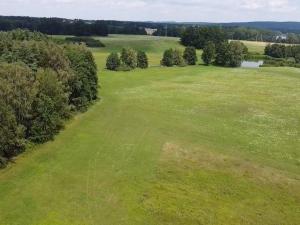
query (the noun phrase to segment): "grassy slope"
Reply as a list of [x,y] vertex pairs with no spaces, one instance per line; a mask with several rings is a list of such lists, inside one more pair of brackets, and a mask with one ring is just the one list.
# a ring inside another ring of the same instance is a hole
[[[121,47],[119,37],[103,40],[108,47],[94,53],[100,68],[102,100],[96,104],[86,113],[76,117],[54,141],[38,147],[19,157],[15,164],[0,172],[0,224],[45,225],[51,224],[72,225],[86,225],[101,224],[105,225],[176,224],[273,224],[299,224],[300,194],[299,190],[300,146],[299,134],[300,130],[300,70],[292,68],[263,68],[258,70],[232,69],[199,66],[183,68],[157,68],[116,73],[102,70],[105,57],[110,50],[116,50]],[[145,46],[152,56],[152,65],[157,65],[161,56],[161,52],[165,47],[177,46],[176,40],[164,40],[161,46],[153,40],[145,37],[128,37],[123,42],[130,46]],[[139,44],[137,39],[143,39]]]
[[248,48],[250,52],[261,54],[264,54],[264,51],[265,47],[270,43],[265,42],[261,42],[249,41],[242,41]]

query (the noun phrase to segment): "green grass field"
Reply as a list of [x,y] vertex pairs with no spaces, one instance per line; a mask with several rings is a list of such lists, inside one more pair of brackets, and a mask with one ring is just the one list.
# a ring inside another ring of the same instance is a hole
[[[180,68],[164,68],[158,67],[162,52],[165,48],[180,46],[177,39],[145,37],[141,36],[114,36],[101,39],[108,47],[94,52],[99,69],[101,99],[85,113],[77,116],[67,124],[66,129],[59,134],[54,141],[31,149],[16,159],[15,163],[0,172],[0,225],[185,225],[296,225],[300,223],[300,70],[295,68],[284,68],[236,69],[200,66]],[[112,72],[104,70],[105,58],[110,51],[118,51],[125,45],[149,51],[151,66],[148,70],[137,70],[130,72]]]

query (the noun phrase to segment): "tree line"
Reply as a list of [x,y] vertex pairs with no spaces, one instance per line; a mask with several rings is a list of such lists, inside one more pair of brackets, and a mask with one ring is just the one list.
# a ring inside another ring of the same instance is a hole
[[300,46],[298,45],[290,45],[274,44],[270,44],[265,47],[265,55],[276,58],[293,58],[298,62],[296,63],[300,63]]
[[129,71],[138,68],[144,69],[148,68],[148,57],[146,53],[142,51],[137,51],[131,48],[123,48],[120,54],[114,52],[110,54],[107,58],[106,63],[106,67],[108,70],[117,71]]
[[5,166],[8,161],[13,157],[24,151],[27,143],[42,143],[52,139],[64,126],[64,121],[72,116],[74,112],[86,110],[91,103],[98,98],[98,87],[97,68],[91,53],[84,45],[77,45],[73,44],[59,45],[43,34],[36,32],[31,32],[24,30],[15,30],[8,32],[0,32],[0,145],[0,166]]
[[[229,41],[224,41],[218,44],[211,41],[207,41],[203,47],[203,52],[201,57],[205,65],[209,65],[212,64],[225,67],[237,67],[241,66],[242,61],[244,60],[248,53],[248,49],[243,43],[238,41],[234,41],[228,42]],[[188,47],[186,47],[183,53],[177,49],[169,49],[164,52],[163,57],[161,61],[161,65],[167,67],[178,66],[182,67],[188,65],[196,65],[198,60],[196,49],[193,45]]]
[[206,65],[213,64],[226,67],[239,67],[247,55],[248,53],[248,49],[242,42],[238,41],[229,41],[229,40],[225,32],[222,28],[212,27],[206,27],[200,28],[194,27],[190,27],[185,31],[181,37],[181,42],[184,46],[188,46],[197,49],[203,49],[202,60]]
[[170,23],[148,22],[118,21],[106,20],[81,20],[77,19],[73,20],[60,18],[44,18],[24,17],[4,16],[0,16],[0,30],[5,31],[13,30],[17,28],[26,29],[33,31],[38,31],[46,34],[53,35],[96,36],[106,36],[109,34],[128,34],[145,35],[146,33],[145,28],[157,29],[154,35],[159,36],[182,37],[186,32],[190,32],[190,29],[218,28],[222,30],[227,39],[240,40],[263,41],[271,42],[290,43],[295,44],[300,43],[300,34],[299,33],[288,32],[286,39],[279,38],[283,32],[259,28],[247,27],[247,24],[206,24],[184,23]]
[[285,66],[296,67],[300,68],[300,46],[298,45],[292,45],[274,44],[270,44],[265,47],[265,54],[266,56],[264,60],[265,60],[265,66]]

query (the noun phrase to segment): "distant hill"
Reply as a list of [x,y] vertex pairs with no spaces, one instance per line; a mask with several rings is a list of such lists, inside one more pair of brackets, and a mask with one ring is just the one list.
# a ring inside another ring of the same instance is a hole
[[0,30],[5,31],[19,28],[23,28],[40,31],[47,34],[55,34],[85,36],[92,35],[106,36],[109,34],[146,34],[145,29],[146,28],[158,29],[157,34],[162,35],[175,36],[179,36],[182,28],[195,25],[200,26],[219,26],[231,28],[242,27],[264,30],[275,31],[279,31],[283,33],[296,33],[300,34],[300,22],[280,22],[268,21],[246,22],[219,23],[199,22],[184,22],[162,21],[160,22],[156,21],[124,21],[102,20],[75,20],[60,18],[44,18],[13,16],[0,16]]
[[261,21],[257,22],[246,22],[226,23],[221,23],[220,25],[224,26],[245,27],[254,28],[271,30],[276,31],[280,31],[284,33],[291,33],[289,32],[296,33],[300,33],[300,22],[268,22]]

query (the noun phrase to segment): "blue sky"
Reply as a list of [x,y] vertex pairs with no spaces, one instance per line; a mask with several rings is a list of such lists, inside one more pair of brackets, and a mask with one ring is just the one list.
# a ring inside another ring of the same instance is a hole
[[78,18],[87,19],[107,19],[122,20],[145,21],[172,21],[211,22],[227,22],[250,21],[300,21],[300,0],[208,0],[0,0],[0,15],[18,15],[27,16],[50,17]]

